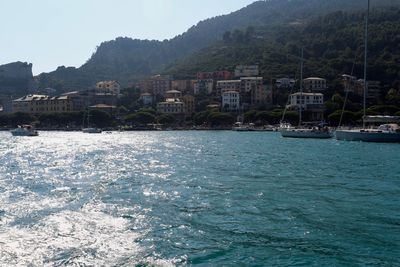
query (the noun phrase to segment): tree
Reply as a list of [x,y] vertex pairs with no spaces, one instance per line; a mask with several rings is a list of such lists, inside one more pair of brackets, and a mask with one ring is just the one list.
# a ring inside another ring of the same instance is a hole
[[10,123],[14,125],[14,126],[24,124],[29,124],[33,123],[36,119],[37,118],[28,113],[18,112],[11,114],[9,118],[10,118]]
[[202,125],[206,123],[208,123],[208,117],[210,113],[209,111],[203,111],[195,114],[193,120],[194,118],[194,123],[197,125]]
[[228,113],[217,112],[213,112],[209,114],[208,119],[208,120],[212,126],[233,125],[232,124],[234,123],[235,119],[232,115]]
[[175,117],[169,114],[164,114],[160,115],[157,119],[158,123],[166,125],[170,125],[175,123],[176,122]]
[[[343,112],[342,124],[345,125],[352,125],[356,124],[356,123],[359,118],[358,114],[355,113],[347,110]],[[331,125],[336,126],[338,126],[340,121],[340,118],[342,114],[342,110],[337,110],[329,115],[328,118],[329,121]]]
[[106,112],[98,110],[91,110],[90,113],[90,122],[97,126],[98,127],[105,127],[112,126],[113,124],[113,120],[110,114]]
[[146,125],[150,123],[154,123],[156,119],[156,118],[153,114],[146,112],[142,111],[132,114],[130,114],[125,117],[125,121],[132,124],[142,125]]
[[245,113],[244,114],[244,121],[247,122],[254,122],[256,120],[256,116],[257,112],[256,110],[251,110]]

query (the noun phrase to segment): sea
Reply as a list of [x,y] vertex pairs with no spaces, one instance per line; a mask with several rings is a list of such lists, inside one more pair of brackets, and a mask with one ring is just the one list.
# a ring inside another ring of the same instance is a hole
[[386,144],[307,139],[285,139],[275,132],[191,131],[112,132],[98,134],[87,134],[76,132],[43,132],[37,137],[12,137],[9,132],[0,132],[0,266],[400,266],[400,144]]

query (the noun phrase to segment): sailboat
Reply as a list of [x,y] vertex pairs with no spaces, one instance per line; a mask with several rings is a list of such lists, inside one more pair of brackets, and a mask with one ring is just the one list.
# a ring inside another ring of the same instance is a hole
[[306,128],[302,126],[302,107],[305,102],[303,94],[303,61],[304,53],[302,48],[301,60],[300,91],[299,119],[299,123],[298,127],[294,127],[287,123],[283,123],[283,117],[279,129],[280,134],[281,133],[282,137],[295,138],[308,138],[323,139],[327,139],[332,138],[332,134],[328,128],[322,126],[320,127],[316,127]]
[[[363,125],[362,129],[358,129],[348,130],[340,129],[336,130],[335,135],[337,140],[353,141],[376,142],[400,142],[400,127],[394,123],[389,123],[396,121],[397,117],[383,116],[366,116],[366,108],[367,80],[367,73],[368,39],[368,28],[370,5],[370,0],[368,0],[367,12],[366,16],[365,29],[365,34],[364,71],[364,88],[363,111]],[[378,128],[370,129],[365,128],[367,122],[385,122],[385,124],[380,125]]]
[[[101,133],[102,131],[101,129],[93,127],[90,127],[90,114],[88,109],[87,111],[87,115],[86,119],[87,123],[87,128],[82,128],[82,132],[85,133]],[[84,117],[83,126],[84,126],[85,119]]]

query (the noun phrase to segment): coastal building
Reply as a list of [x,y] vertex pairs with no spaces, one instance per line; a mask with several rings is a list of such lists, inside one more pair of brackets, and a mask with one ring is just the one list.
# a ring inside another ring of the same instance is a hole
[[62,96],[52,97],[45,95],[28,95],[12,101],[12,112],[22,112],[34,114],[46,113],[50,113],[67,112],[73,111],[73,105],[71,99],[67,96]]
[[237,65],[235,69],[234,75],[236,78],[245,77],[251,77],[258,76],[259,74],[259,66],[257,65]]
[[153,96],[149,93],[142,93],[140,96],[140,100],[144,106],[152,106],[153,104]]
[[157,111],[164,114],[178,115],[182,115],[185,114],[185,104],[180,99],[176,99],[170,98],[162,102],[157,103]]
[[222,96],[223,93],[229,91],[235,91],[240,92],[241,90],[242,83],[241,80],[224,80],[222,81],[218,81],[216,86],[217,94],[218,96]]
[[182,96],[182,92],[177,90],[170,90],[166,92],[165,93],[165,98],[168,99],[180,99]]
[[276,80],[275,84],[278,89],[286,89],[293,88],[293,87],[295,84],[295,79],[287,78],[281,78]]
[[169,75],[156,75],[151,77],[143,82],[143,91],[151,94],[155,96],[156,98],[163,97],[167,91],[171,90],[172,82],[172,77]]
[[[381,98],[381,82],[377,81],[367,81],[367,83],[366,100],[368,104],[374,104],[378,103]],[[364,81],[363,79],[359,79],[356,83],[354,89],[354,93],[359,96],[362,97],[364,94]]]
[[83,110],[90,106],[101,104],[112,106],[116,106],[118,101],[118,95],[111,93],[100,93],[95,89],[89,89],[91,90],[78,91],[74,91],[65,93],[60,96],[66,96],[71,100],[72,104],[72,111],[78,111]]
[[239,111],[240,109],[240,93],[237,91],[224,91],[222,94],[222,108],[224,111],[235,112]]
[[198,72],[197,75],[197,80],[206,80],[211,79],[215,81],[220,80],[227,80],[232,79],[233,75],[232,76],[232,72],[225,70],[221,71],[205,72]]
[[307,119],[311,121],[322,121],[324,117],[323,118],[324,112],[324,95],[320,93],[302,93],[298,92],[290,95],[290,100],[289,104],[287,108],[290,110],[300,111],[300,106],[302,111],[307,111]]
[[355,91],[356,84],[357,82],[357,78],[354,76],[349,75],[345,74],[343,75],[342,76],[342,81],[344,89],[344,92],[354,93]]
[[119,97],[120,95],[121,88],[120,84],[116,81],[101,81],[97,83],[95,87],[96,88],[96,92],[102,94],[110,94],[115,95]]
[[288,104],[292,107],[298,107],[301,105],[303,109],[306,109],[314,105],[323,105],[323,94],[319,93],[304,93],[296,92],[298,93],[291,94],[290,97],[290,104]]
[[184,95],[181,99],[184,104],[184,112],[186,117],[188,117],[192,116],[195,111],[195,100],[194,96],[190,95]]
[[195,95],[201,94],[205,94],[209,95],[213,93],[214,88],[214,84],[215,84],[213,79],[202,79],[200,80],[196,80],[193,85],[193,91]]
[[317,77],[311,77],[303,80],[303,82],[304,90],[310,92],[318,92],[323,91],[327,89],[327,84],[325,79]]
[[193,93],[193,85],[192,80],[173,80],[171,83],[171,88],[172,90],[176,90],[180,91],[184,94],[189,94]]

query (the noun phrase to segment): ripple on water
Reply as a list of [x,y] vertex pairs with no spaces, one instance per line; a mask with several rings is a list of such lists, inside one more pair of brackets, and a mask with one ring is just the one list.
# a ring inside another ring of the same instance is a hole
[[400,151],[399,145],[353,143],[330,140],[298,140],[282,139],[275,133],[195,132],[148,132],[87,135],[80,133],[42,132],[38,138],[13,138],[7,133],[0,133],[0,245],[0,261],[1,265],[40,266],[130,266],[134,265],[153,266],[195,265],[209,266],[230,265],[277,265],[332,266],[355,265],[400,265],[398,254],[400,231],[399,195],[400,191],[400,166],[395,160]]

